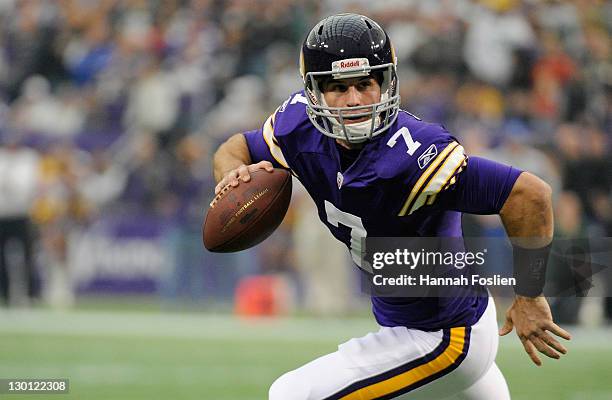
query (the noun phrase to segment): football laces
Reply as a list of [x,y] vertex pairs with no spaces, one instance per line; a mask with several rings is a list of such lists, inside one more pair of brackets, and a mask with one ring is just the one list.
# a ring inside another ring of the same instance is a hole
[[229,183],[224,186],[211,202],[209,205],[210,205],[210,208],[214,208],[214,207],[219,200],[224,196],[231,187],[231,183]]

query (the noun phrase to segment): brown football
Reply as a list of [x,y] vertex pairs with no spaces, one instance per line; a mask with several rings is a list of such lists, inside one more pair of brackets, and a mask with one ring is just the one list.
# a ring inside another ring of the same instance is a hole
[[203,238],[204,246],[209,250],[215,252],[234,252],[244,250],[254,246],[268,237],[281,223],[287,211],[291,199],[292,179],[288,171],[274,168],[273,172],[259,170],[251,173],[251,180],[245,183],[241,181],[237,187],[226,186],[215,198],[208,209],[203,227]]

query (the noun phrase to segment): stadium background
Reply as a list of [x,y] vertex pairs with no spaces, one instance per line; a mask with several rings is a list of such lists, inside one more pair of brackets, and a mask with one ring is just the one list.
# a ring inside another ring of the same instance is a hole
[[[291,92],[302,87],[297,68],[299,46],[310,27],[323,16],[340,11],[364,12],[387,28],[399,58],[402,107],[427,120],[443,122],[462,142],[469,153],[490,157],[535,172],[553,186],[558,237],[610,236],[612,225],[611,97],[612,73],[611,55],[612,3],[598,0],[560,1],[384,1],[179,1],[107,0],[22,1],[0,0],[0,237],[15,233],[15,219],[29,222],[26,244],[16,239],[2,240],[7,274],[0,277],[3,296],[0,311],[0,378],[70,377],[72,398],[101,399],[177,398],[262,399],[274,377],[317,356],[333,351],[338,343],[374,329],[366,298],[360,295],[346,254],[316,222],[309,199],[296,187],[291,209],[282,227],[262,245],[243,253],[219,256],[203,251],[200,230],[203,213],[212,196],[211,155],[217,145],[233,133],[257,127]],[[576,336],[564,361],[547,360],[540,370],[531,365],[515,337],[502,338],[498,359],[515,399],[612,399],[612,367],[610,278],[598,277],[598,291],[582,301],[555,302],[555,316]],[[465,231],[470,235],[498,237],[504,233],[497,218],[464,218]]]

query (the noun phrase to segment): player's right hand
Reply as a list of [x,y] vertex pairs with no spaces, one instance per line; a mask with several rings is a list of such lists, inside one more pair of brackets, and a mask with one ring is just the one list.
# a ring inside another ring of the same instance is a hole
[[267,161],[261,161],[255,164],[245,165],[241,165],[235,169],[228,171],[218,183],[215,188],[215,195],[219,194],[223,188],[229,185],[232,187],[236,187],[239,185],[240,181],[244,182],[248,182],[250,179],[250,173],[254,172],[258,170],[263,169],[268,172],[272,172],[274,168],[271,162]]

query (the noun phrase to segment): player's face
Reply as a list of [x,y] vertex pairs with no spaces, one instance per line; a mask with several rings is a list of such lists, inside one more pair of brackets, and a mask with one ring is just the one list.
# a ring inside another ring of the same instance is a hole
[[[376,79],[369,77],[362,77],[338,80],[331,80],[324,83],[322,88],[325,101],[329,107],[355,107],[355,111],[345,112],[343,115],[357,114],[371,111],[370,108],[363,108],[359,109],[358,107],[371,105],[379,102],[381,97],[381,89]],[[345,124],[361,122],[370,119],[367,115],[352,120],[346,118]]]

